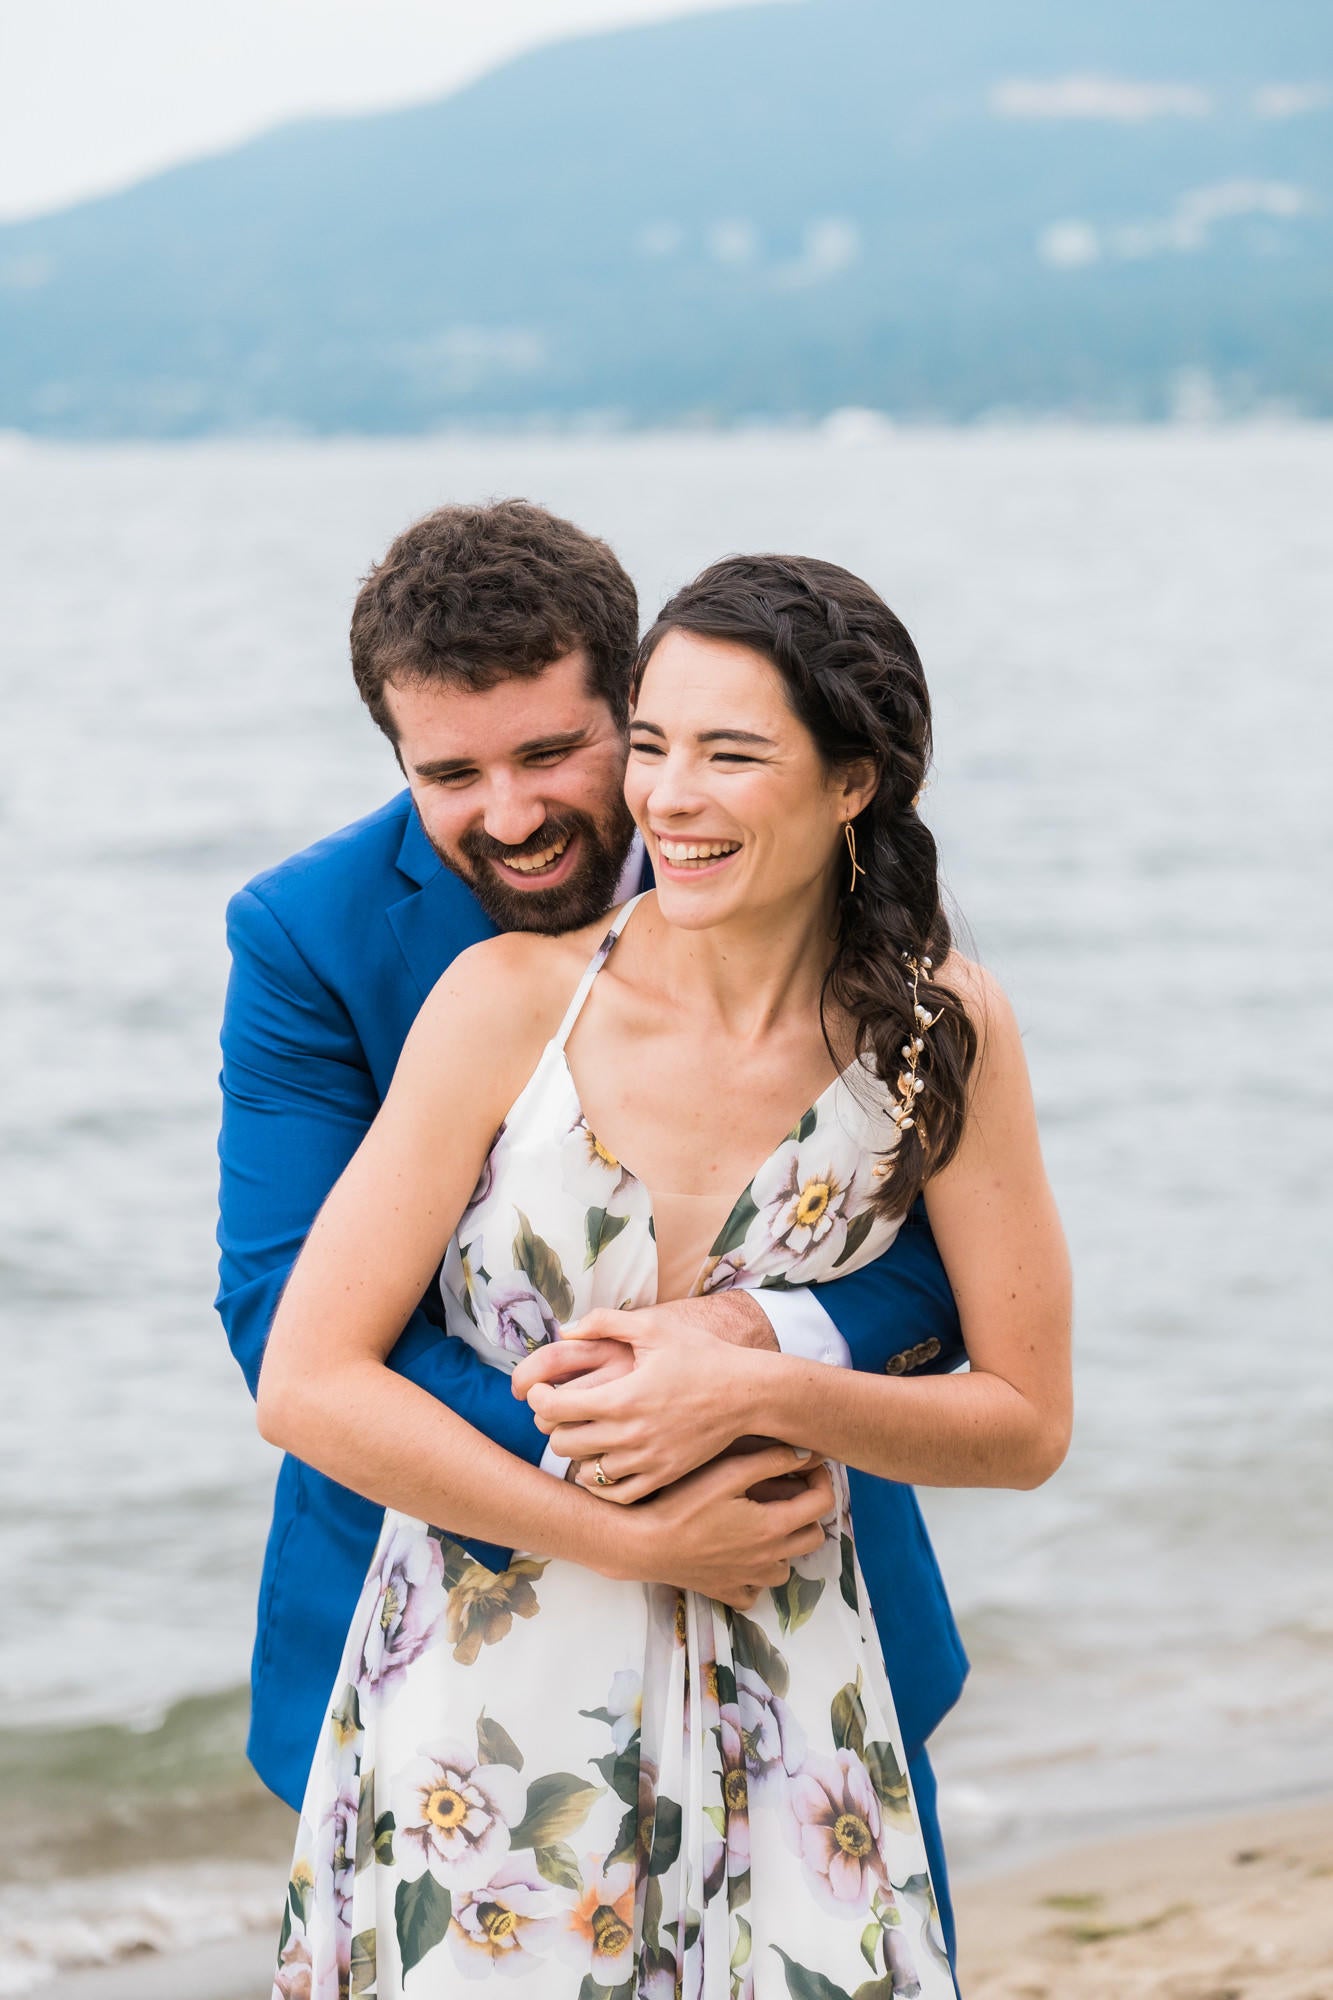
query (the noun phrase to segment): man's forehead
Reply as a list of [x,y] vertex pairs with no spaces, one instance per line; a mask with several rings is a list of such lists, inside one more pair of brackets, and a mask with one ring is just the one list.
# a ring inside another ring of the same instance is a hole
[[460,682],[409,680],[386,682],[385,698],[402,752],[413,761],[487,760],[519,754],[547,738],[582,736],[610,721],[610,712],[605,700],[591,689],[583,656],[570,655],[533,675],[507,673],[488,687],[472,687]]

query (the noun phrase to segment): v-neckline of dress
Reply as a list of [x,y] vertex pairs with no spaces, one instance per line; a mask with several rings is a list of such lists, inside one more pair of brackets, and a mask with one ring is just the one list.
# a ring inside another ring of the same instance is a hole
[[[800,1115],[757,1165],[731,1204],[715,1234],[685,1297],[696,1296],[701,1282],[719,1255],[718,1245],[726,1241],[738,1214],[762,1172],[792,1139],[801,1136],[811,1120],[817,1118],[827,1100],[841,1087],[846,1087],[851,1074],[862,1066],[858,1056],[833,1078],[820,1094]],[[601,1141],[588,1119],[565,1045],[562,1041],[556,1046],[575,1110],[590,1139],[616,1166],[631,1184],[640,1191],[645,1202],[655,1267],[660,1268],[656,1226],[656,1202],[651,1188],[635,1170]]]

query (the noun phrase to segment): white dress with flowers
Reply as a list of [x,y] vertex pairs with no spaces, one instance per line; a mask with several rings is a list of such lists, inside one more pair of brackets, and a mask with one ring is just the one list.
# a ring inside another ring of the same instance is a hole
[[[842,1471],[823,1547],[743,1616],[693,1592],[609,1580],[571,1563],[518,1552],[503,1575],[484,1569],[441,1529],[389,1511],[352,1625],[304,1801],[281,1937],[273,2000],[446,2000],[493,1976],[520,2000],[954,2000],[896,1717],[855,1553]],[[565,1055],[566,1036],[634,904],[620,911],[530,1081],[510,1111],[445,1258],[441,1278],[449,1330],[503,1370],[595,1306],[648,1305],[657,1297],[657,1255],[650,1193],[589,1132]],[[895,1231],[871,1210],[875,1162],[893,1138],[883,1094],[864,1070],[837,1078],[756,1174],[715,1242],[695,1290],[817,1282],[877,1257]]]

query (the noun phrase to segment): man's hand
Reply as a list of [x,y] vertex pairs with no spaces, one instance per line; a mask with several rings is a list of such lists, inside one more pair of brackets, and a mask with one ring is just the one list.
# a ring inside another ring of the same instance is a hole
[[[691,1589],[741,1611],[750,1610],[764,1588],[780,1588],[788,1579],[793,1560],[822,1548],[825,1537],[824,1520],[836,1503],[827,1465],[789,1446],[769,1444],[753,1454],[738,1455],[703,1467],[623,1516],[624,1553],[614,1573],[625,1578]],[[787,1497],[762,1500],[751,1494],[776,1489]]]
[[[601,1496],[627,1505],[672,1484],[720,1455],[748,1430],[745,1348],[778,1349],[770,1322],[753,1299],[740,1289],[633,1311],[594,1310],[555,1341],[530,1354],[513,1373],[514,1394],[525,1398],[555,1451],[579,1462],[578,1483]],[[599,1461],[607,1484],[597,1482],[594,1467]]]

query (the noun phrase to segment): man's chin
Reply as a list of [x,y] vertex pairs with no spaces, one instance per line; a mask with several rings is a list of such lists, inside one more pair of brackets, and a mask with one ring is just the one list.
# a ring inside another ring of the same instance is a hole
[[601,917],[611,906],[624,861],[617,862],[603,850],[597,850],[584,857],[565,879],[548,887],[536,882],[531,887],[515,884],[489,862],[461,865],[445,856],[447,863],[472,891],[485,913],[500,930],[558,934],[583,927]]

